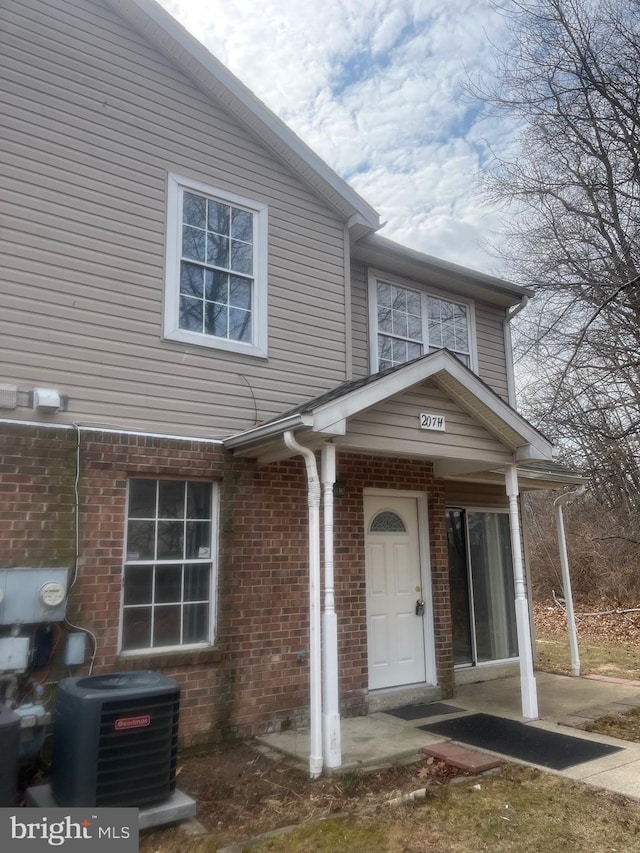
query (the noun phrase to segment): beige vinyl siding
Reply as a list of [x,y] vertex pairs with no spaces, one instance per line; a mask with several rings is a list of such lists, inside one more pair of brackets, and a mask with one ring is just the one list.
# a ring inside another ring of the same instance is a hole
[[[509,464],[513,459],[512,453],[491,434],[475,421],[438,388],[430,382],[425,382],[419,387],[395,396],[349,420],[347,435],[337,440],[337,444],[365,450],[392,451],[412,455],[429,455],[442,458],[467,459],[478,459],[499,464]],[[428,412],[446,416],[446,431],[420,430],[419,417],[421,412]]]
[[481,302],[475,302],[475,309],[478,363],[478,375],[498,394],[504,399],[508,401],[508,392],[504,329],[503,321],[505,316],[504,310]]
[[[2,164],[3,248],[0,265],[2,359],[0,381],[18,384],[20,408],[0,414],[24,419],[38,416],[24,405],[32,387],[54,387],[69,397],[69,411],[55,420],[175,433],[216,436],[243,429],[331,388],[345,379],[344,225],[325,204],[248,133],[105,6],[91,0],[10,0],[0,5],[0,160]],[[210,186],[269,205],[269,358],[263,359],[162,340],[167,173],[193,178]]]
[[[504,309],[480,302],[474,302],[475,326],[478,362],[478,375],[497,393],[506,400],[508,396],[506,362],[503,326]],[[369,375],[369,326],[368,303],[368,271],[365,265],[354,260],[351,265],[353,349],[353,373],[356,378]],[[394,276],[392,270],[389,270],[389,279],[407,285],[412,286],[419,290],[429,289],[427,285]],[[463,293],[457,294],[434,289],[433,294],[454,299],[458,296],[464,298]]]
[[353,355],[353,378],[361,378],[370,374],[369,342],[368,291],[368,273],[365,265],[357,261],[351,261],[351,284]]

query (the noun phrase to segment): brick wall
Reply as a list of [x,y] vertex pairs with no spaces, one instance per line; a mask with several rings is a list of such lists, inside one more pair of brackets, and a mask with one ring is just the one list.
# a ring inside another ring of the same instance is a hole
[[[96,633],[97,641],[93,672],[150,668],[170,674],[182,685],[181,740],[186,744],[208,739],[254,734],[297,722],[306,715],[309,687],[307,497],[305,466],[300,458],[261,467],[249,460],[237,460],[213,443],[81,431],[78,485],[80,506],[78,578],[69,600],[68,619]],[[128,479],[134,476],[216,480],[221,486],[219,576],[217,594],[217,637],[215,649],[119,657],[117,647]],[[429,492],[432,573],[438,672],[446,692],[453,683],[443,491],[427,462],[339,454],[339,475],[347,484],[347,495],[336,500],[336,605],[339,623],[340,680],[342,711],[351,715],[367,711],[367,652],[363,501],[364,488],[393,488]],[[0,556],[0,566],[72,565],[75,546],[74,484],[76,473],[76,431],[3,426],[0,436],[0,522],[8,544]]]

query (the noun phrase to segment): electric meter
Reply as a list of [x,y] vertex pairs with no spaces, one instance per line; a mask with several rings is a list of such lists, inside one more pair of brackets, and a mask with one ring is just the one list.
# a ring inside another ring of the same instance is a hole
[[65,586],[58,582],[51,581],[44,584],[40,589],[39,594],[42,604],[46,607],[57,607],[64,601],[66,594]]

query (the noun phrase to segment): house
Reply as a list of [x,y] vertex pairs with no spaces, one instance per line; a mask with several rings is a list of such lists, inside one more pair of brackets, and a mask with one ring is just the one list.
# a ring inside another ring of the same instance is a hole
[[[576,481],[554,465],[552,443],[515,411],[509,321],[530,294],[518,286],[405,248],[381,236],[378,214],[153,0],[6,0],[0,7],[1,104],[0,427],[0,579],[24,567],[65,569],[66,622],[18,629],[32,646],[23,684],[54,681],[63,675],[154,669],[180,682],[182,743],[268,731],[311,720],[311,773],[340,765],[340,717],[412,700],[451,697],[460,682],[521,672],[524,716],[538,716],[519,507],[522,492]],[[0,647],[15,628],[0,618]],[[77,636],[87,637],[79,657]]]

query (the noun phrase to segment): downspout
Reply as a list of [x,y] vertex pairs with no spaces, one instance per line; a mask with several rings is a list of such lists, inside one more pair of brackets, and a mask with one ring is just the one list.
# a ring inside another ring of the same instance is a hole
[[560,495],[554,502],[560,560],[565,601],[567,625],[568,629],[571,657],[572,675],[576,677],[580,676],[580,661],[575,620],[571,583],[562,507],[583,494],[586,489],[586,485],[581,485],[576,490]]
[[337,630],[337,616],[335,608],[334,575],[334,496],[333,489],[336,479],[336,449],[334,443],[326,442],[322,450],[322,472],[324,540],[324,608],[322,618],[323,708],[323,752],[325,766],[333,769],[341,766],[341,737],[339,703],[338,653]]
[[505,471],[505,482],[509,505],[509,512],[515,592],[515,609],[519,656],[521,687],[522,717],[530,719],[538,719],[537,688],[533,665],[533,654],[530,623],[530,616],[525,584],[520,527],[520,517],[518,503],[519,490],[516,465],[512,465]]
[[503,322],[507,376],[508,394],[508,402],[514,409],[516,406],[515,377],[513,359],[513,355],[511,331],[511,322],[527,305],[530,299],[526,296],[523,296],[522,301],[510,311],[508,311]]
[[309,654],[310,668],[310,744],[309,767],[310,778],[315,779],[321,775],[323,766],[322,749],[322,729],[321,708],[322,698],[321,679],[322,675],[320,621],[320,504],[321,490],[318,475],[315,454],[308,448],[297,443],[291,431],[285,431],[284,442],[288,449],[303,456],[305,461],[308,487],[308,541],[309,563],[309,620],[310,642]]

